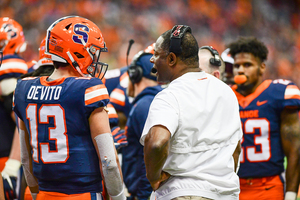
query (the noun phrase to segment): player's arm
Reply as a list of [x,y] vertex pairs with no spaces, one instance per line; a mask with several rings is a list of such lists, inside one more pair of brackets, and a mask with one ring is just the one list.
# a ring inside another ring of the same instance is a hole
[[31,149],[30,144],[30,138],[24,123],[22,120],[19,120],[19,131],[20,141],[21,157],[21,161],[23,168],[24,173],[27,184],[28,185],[31,192],[32,198],[35,200],[38,192],[39,191],[38,182],[36,178],[33,174],[32,161]]
[[170,132],[165,126],[157,125],[151,128],[145,138],[144,147],[144,157],[146,169],[146,175],[151,185],[154,190],[158,189],[161,183],[166,180],[170,177],[170,174],[166,172],[162,171],[163,165],[164,165],[169,153],[169,149],[171,133]]
[[3,200],[5,199],[4,195],[3,182],[2,178],[0,178],[0,199]]
[[[281,115],[281,136],[283,148],[285,154],[287,158],[286,179],[286,195],[285,199],[287,200],[292,199],[296,199],[296,197],[299,185],[300,171],[300,125],[298,111],[293,109],[284,109]],[[292,198],[287,198],[287,196],[292,196]]]
[[100,163],[99,162],[101,172],[107,191],[110,196],[112,200],[125,200],[126,198],[124,192],[123,179],[121,169],[116,150],[114,144],[110,129],[108,115],[104,108],[101,107],[94,110],[91,115],[89,119],[91,134],[96,151],[97,151]]
[[239,164],[240,166],[239,159],[241,151],[241,145],[240,141],[239,141],[235,150],[232,156],[233,156],[234,160],[235,167],[234,169],[237,174],[239,167]]

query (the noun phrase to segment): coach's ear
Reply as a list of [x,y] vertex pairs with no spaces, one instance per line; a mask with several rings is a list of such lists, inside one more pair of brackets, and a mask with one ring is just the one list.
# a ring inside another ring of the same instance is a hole
[[169,66],[172,67],[176,64],[178,59],[176,55],[172,52],[170,52],[167,58]]
[[212,72],[212,75],[219,79],[220,79],[220,71],[218,70],[216,70]]

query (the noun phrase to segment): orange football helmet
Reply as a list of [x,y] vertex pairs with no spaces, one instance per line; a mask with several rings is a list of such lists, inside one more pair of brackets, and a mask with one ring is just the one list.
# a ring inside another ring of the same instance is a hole
[[46,36],[42,41],[38,50],[39,50],[39,61],[37,62],[39,67],[41,66],[48,65],[53,65],[53,64],[52,60],[49,59],[45,53],[45,48],[46,40]]
[[17,22],[14,20],[7,17],[2,17],[4,18],[0,18],[0,50],[4,52],[3,53],[4,55],[24,52],[26,49],[27,44],[25,41],[25,39],[22,26]]
[[155,43],[153,43],[147,47],[144,51],[144,52],[154,54]]
[[45,54],[53,61],[68,63],[77,71],[83,76],[90,76],[97,77],[101,79],[103,78],[109,65],[105,63],[99,61],[101,51],[102,52],[107,52],[107,49],[105,45],[104,39],[100,30],[97,25],[85,18],[77,16],[68,16],[59,19],[52,24],[47,30]]

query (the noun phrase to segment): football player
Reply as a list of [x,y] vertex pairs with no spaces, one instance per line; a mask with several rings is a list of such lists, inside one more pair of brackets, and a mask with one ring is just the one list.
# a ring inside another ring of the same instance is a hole
[[[240,108],[240,115],[243,129],[242,150],[240,160],[241,162],[238,174],[240,178],[240,200],[257,199],[295,200],[298,190],[300,174],[300,126],[298,112],[300,105],[300,92],[297,86],[292,82],[288,80],[263,80],[263,75],[265,71],[268,52],[267,47],[260,41],[253,37],[241,37],[227,46],[231,49],[229,52],[234,59],[233,67],[234,79],[237,84],[232,87],[238,99]],[[285,187],[281,175],[284,170],[284,156],[287,156],[287,165],[285,177]]]
[[56,199],[101,199],[102,188],[101,183],[103,178],[109,197],[114,200],[125,200],[121,170],[111,134],[107,112],[105,108],[109,101],[108,92],[101,79],[105,72],[108,65],[99,60],[100,54],[107,51],[101,31],[94,23],[87,19],[76,16],[67,16],[56,21],[47,29],[46,46],[45,52],[53,62],[55,69],[51,76],[30,77],[19,80],[14,94],[14,110],[20,119],[19,128],[21,147],[21,158],[25,176],[33,198]]
[[[3,185],[3,181],[4,180],[0,179],[0,199],[4,199],[5,198],[4,195]],[[4,52],[0,51],[0,67],[1,67],[3,55],[3,53]]]
[[[128,70],[128,66],[118,69],[108,70],[108,71],[105,76],[106,80],[105,86],[106,85],[110,94],[110,99],[112,104],[119,113],[123,113],[127,119],[131,109],[133,98],[129,96],[126,93],[127,88],[129,83],[129,77],[127,72]],[[153,54],[154,48],[155,43],[153,43],[147,47],[144,51],[144,52]],[[125,122],[126,124],[126,119]]]
[[153,65],[150,60],[154,52],[141,51],[135,55],[127,71],[130,79],[126,94],[134,98],[133,105],[130,111],[128,119],[125,128],[128,141],[128,146],[124,147],[122,153],[123,157],[122,162],[122,169],[124,176],[124,181],[131,196],[127,199],[134,199],[147,200],[152,192],[152,188],[146,176],[143,147],[139,142],[148,113],[150,105],[155,95],[163,89],[158,85],[155,74],[151,72]]
[[20,166],[20,151],[19,138],[15,124],[14,117],[12,110],[12,96],[19,76],[27,72],[27,66],[24,60],[18,55],[26,50],[26,44],[22,26],[12,18],[4,17],[0,19],[0,50],[3,51],[3,61],[0,70],[0,117],[1,121],[0,126],[0,169],[4,182],[4,187],[6,199],[13,199],[17,197],[16,186],[16,182]]

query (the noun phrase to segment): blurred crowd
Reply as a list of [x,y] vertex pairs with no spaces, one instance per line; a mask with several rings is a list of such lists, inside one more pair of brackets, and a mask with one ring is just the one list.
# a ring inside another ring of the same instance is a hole
[[28,46],[22,57],[27,61],[38,58],[38,47],[45,36],[47,27],[54,21],[64,16],[77,15],[90,19],[100,27],[107,45],[109,52],[101,55],[101,60],[109,64],[110,69],[126,66],[126,53],[129,40],[133,38],[135,42],[129,56],[129,62],[133,55],[155,41],[158,36],[176,24],[183,24],[191,26],[200,46],[211,45],[221,53],[225,49],[227,44],[234,40],[239,36],[255,36],[264,42],[269,50],[266,78],[276,78],[291,79],[300,87],[300,40],[300,0],[184,0],[0,0],[0,17],[10,17],[20,23],[23,27]]

